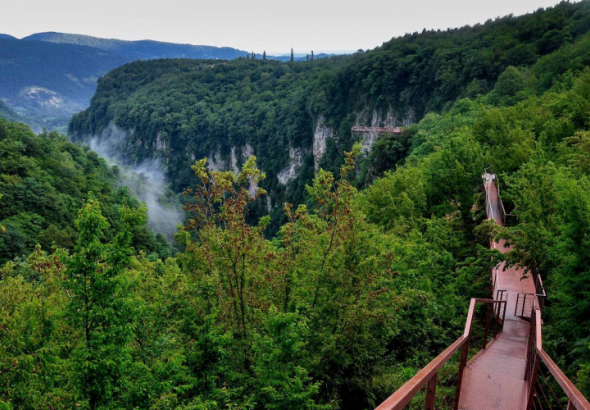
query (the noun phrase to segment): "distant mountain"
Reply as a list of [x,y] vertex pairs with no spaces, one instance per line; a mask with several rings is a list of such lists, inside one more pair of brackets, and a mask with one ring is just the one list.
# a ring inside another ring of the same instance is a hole
[[50,32],[44,33],[39,33],[23,38],[23,40],[31,40],[63,44],[68,44],[86,46],[92,47],[111,52],[125,57],[128,61],[167,58],[214,59],[234,59],[247,54],[247,52],[233,48],[227,47],[218,47],[198,45],[167,43],[150,40],[130,41],[99,38],[85,35]]
[[[230,60],[252,55],[248,52],[233,48],[159,42],[150,40],[132,41],[99,38],[85,35],[47,32],[30,35],[20,40],[5,34],[0,34],[0,98],[17,114],[20,121],[27,122],[36,132],[42,127],[64,131],[71,116],[87,107],[95,91],[97,80],[111,70],[127,63],[139,60],[170,59],[174,58],[220,60]],[[276,57],[268,56],[268,59],[286,61],[290,60],[290,54]],[[295,55],[297,61],[306,60],[306,55]],[[330,57],[326,54],[318,54],[315,58]],[[263,55],[257,54],[256,58],[261,59]]]
[[0,118],[2,118],[6,119],[10,121],[22,121],[16,113],[1,100],[0,101]]
[[42,126],[52,129],[58,129],[66,126],[71,115],[85,108],[88,104],[95,90],[97,80],[109,71],[126,63],[128,59],[120,55],[92,47],[67,44],[58,44],[36,41],[26,41],[14,39],[0,39],[0,98],[22,117],[21,121],[25,121],[38,130]]
[[17,116],[20,121],[27,122],[37,132],[42,127],[64,131],[71,116],[87,107],[95,91],[97,80],[111,70],[132,61],[168,58],[207,59],[232,59],[247,55],[247,52],[227,47],[217,47],[166,43],[148,40],[140,41],[127,41],[112,39],[104,39],[88,36],[50,32],[34,34],[21,40],[5,34],[0,34],[0,99],[4,101]]

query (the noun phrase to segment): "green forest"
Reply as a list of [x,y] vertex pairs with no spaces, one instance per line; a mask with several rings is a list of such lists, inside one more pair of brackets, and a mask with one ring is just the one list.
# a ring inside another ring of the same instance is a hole
[[[326,153],[318,160],[319,166],[336,173],[344,154],[359,139],[349,131],[357,121],[369,126],[371,113],[390,114],[407,125],[419,121],[426,113],[446,111],[458,99],[490,94],[495,104],[514,103],[530,95],[540,95],[550,89],[563,75],[583,69],[589,62],[590,3],[583,1],[576,3],[563,2],[552,8],[517,17],[508,16],[470,27],[415,33],[392,39],[376,49],[347,56],[288,63],[259,59],[241,59],[230,62],[215,60],[159,60],[131,63],[114,70],[100,80],[89,109],[75,116],[69,125],[69,133],[76,141],[99,134],[111,124],[130,132],[121,149],[130,161],[140,163],[148,158],[162,158],[167,164],[167,176],[177,192],[196,182],[190,168],[193,162],[218,150],[222,157],[230,159],[232,148],[252,147],[259,167],[268,175],[262,185],[269,193],[272,204],[272,231],[276,232],[280,223],[286,222],[282,210],[282,202],[303,203],[306,199],[305,185],[310,183],[314,176],[313,138],[321,116],[336,136],[326,141]],[[296,177],[285,185],[279,183],[277,176],[289,161],[290,148],[301,148],[304,155]],[[366,185],[365,176],[379,175],[407,155],[407,145],[402,145],[390,153],[394,158],[383,158],[383,168],[364,171],[356,187]],[[514,73],[515,67],[520,74],[514,82],[494,91],[495,83],[503,72]],[[252,211],[258,217],[268,213],[266,201],[258,201]],[[513,92],[510,101],[501,101],[500,93]]]
[[[172,246],[148,229],[146,208],[123,185],[121,171],[91,151],[54,132],[35,135],[27,126],[0,119],[0,409],[151,409],[155,410],[270,409],[373,409],[462,334],[470,297],[489,297],[490,271],[499,260],[524,265],[543,278],[548,297],[544,311],[543,344],[548,353],[586,396],[590,395],[590,165],[590,2],[566,3],[522,17],[505,17],[476,27],[408,35],[354,56],[286,63],[251,58],[222,63],[169,60],[131,63],[102,78],[90,109],[73,118],[69,132],[78,139],[105,129],[112,120],[119,128],[136,130],[125,148],[136,163],[152,156],[156,138],[168,138],[168,173],[174,189],[184,193],[187,222],[179,228]],[[361,104],[404,112],[411,106],[417,119],[400,134],[383,134],[368,154],[349,132]],[[318,114],[338,131],[316,171],[309,156],[297,179],[280,188],[275,177],[291,146],[311,145]],[[505,229],[486,219],[482,174],[486,169],[500,176],[504,205],[515,218]],[[207,154],[220,140],[227,150],[235,142],[254,145],[256,154],[242,162],[240,172],[208,169]],[[515,250],[506,256],[488,248],[490,238],[511,242]],[[258,205],[268,194],[273,196],[271,214]],[[253,197],[249,189],[254,181],[259,186]]]

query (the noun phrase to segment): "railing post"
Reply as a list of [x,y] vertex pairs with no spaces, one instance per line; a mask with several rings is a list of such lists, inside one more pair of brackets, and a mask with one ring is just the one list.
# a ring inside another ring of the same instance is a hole
[[517,296],[517,300],[515,304],[515,307],[514,316],[517,316],[517,311],[520,295],[520,293],[518,293]]
[[526,357],[525,368],[524,380],[528,382],[530,375],[530,371],[531,361],[534,355],[535,344],[534,340],[535,334],[535,318],[531,318],[531,322],[529,328],[529,335],[527,343]]
[[523,304],[521,317],[525,317],[524,314],[524,312],[526,304],[527,295],[525,292],[524,297],[524,299]]
[[436,394],[437,382],[438,372],[431,377],[431,378],[428,382],[427,386],[425,406],[425,410],[434,410],[435,403],[436,399]]
[[486,324],[484,341],[483,342],[483,350],[485,350],[487,345],[487,342],[489,330],[490,314],[492,305],[488,304],[487,307]]
[[[534,350],[532,360],[534,360],[533,371],[531,377],[529,381],[529,396],[527,406],[527,410],[531,409],[533,405],[534,396],[535,392],[535,385],[537,381],[539,367],[540,363],[539,362],[540,359]],[[534,349],[534,344],[533,347]]]
[[567,410],[577,410],[574,404],[570,401],[569,400]]
[[507,301],[508,300],[504,301],[504,308],[502,322],[501,332],[503,332],[505,320],[507,305]]
[[458,410],[462,384],[463,375],[466,365],[468,356],[470,341],[470,334],[462,348],[459,367],[458,376],[455,394],[453,409]]
[[[499,319],[499,314],[494,314],[494,324],[493,339],[495,339],[497,334],[497,327]],[[494,304],[494,309],[496,308],[496,304]],[[502,304],[498,303],[497,306],[499,306]]]

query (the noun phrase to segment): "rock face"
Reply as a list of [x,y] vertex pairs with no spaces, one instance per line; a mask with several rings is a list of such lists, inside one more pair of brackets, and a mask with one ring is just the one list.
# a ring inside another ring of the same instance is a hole
[[319,162],[321,158],[326,151],[327,147],[327,140],[333,138],[334,138],[334,132],[332,128],[325,123],[325,119],[321,114],[318,118],[316,128],[313,139],[313,145],[314,167],[316,171],[319,169]]
[[281,184],[286,185],[290,181],[298,177],[298,171],[300,167],[303,163],[303,159],[308,152],[304,148],[298,147],[297,148],[289,147],[289,156],[290,160],[288,165],[280,171],[277,175],[278,180]]
[[[248,143],[242,147],[231,146],[229,158],[223,158],[219,146],[216,151],[211,151],[207,158],[207,166],[210,171],[227,171],[231,170],[236,176],[241,170],[241,166],[247,161],[249,157],[254,155],[254,150]],[[249,195],[252,197],[256,196],[258,185],[255,181],[250,180],[248,188]]]
[[241,166],[247,161],[249,157],[254,155],[254,149],[248,144],[246,144],[242,147],[231,146],[229,158],[224,158],[221,153],[220,146],[215,151],[211,151],[207,157],[207,166],[210,171],[226,171],[231,170],[236,176],[241,170]]
[[212,151],[207,157],[207,166],[210,171],[224,171],[229,168],[227,160],[222,157],[220,151],[219,146],[216,151]]
[[168,148],[167,144],[167,140],[164,136],[163,137],[161,132],[158,132],[156,140],[156,148],[159,150],[167,150]]

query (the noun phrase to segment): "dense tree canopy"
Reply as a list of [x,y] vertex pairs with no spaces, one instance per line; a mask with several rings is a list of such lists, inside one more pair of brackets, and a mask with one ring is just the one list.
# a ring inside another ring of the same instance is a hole
[[[253,157],[246,161],[240,173],[207,170],[207,159],[196,161],[191,170],[198,182],[186,189],[188,222],[176,237],[184,250],[172,259],[151,258],[132,250],[133,228],[144,224],[143,209],[121,207],[109,221],[96,197],[86,199],[78,216],[76,242],[71,251],[57,250],[51,255],[38,248],[27,258],[7,263],[1,270],[3,336],[0,343],[0,400],[17,408],[39,407],[213,409],[217,408],[268,409],[353,409],[374,407],[456,338],[463,326],[469,297],[487,295],[493,251],[487,250],[488,231],[512,241],[515,251],[507,257],[509,263],[521,263],[543,276],[547,289],[544,346],[580,388],[589,394],[588,315],[586,309],[588,204],[590,71],[563,76],[549,91],[537,95],[535,82],[528,78],[515,94],[511,85],[521,70],[509,69],[499,92],[457,101],[443,114],[431,113],[400,136],[386,135],[376,146],[403,147],[404,162],[359,192],[356,188],[361,145],[346,153],[339,175],[320,169],[307,189],[308,204],[284,206],[286,221],[272,239],[264,238],[271,219],[263,217],[254,225],[247,222],[249,204],[257,200],[247,188],[258,181],[256,196],[264,196],[263,178]],[[505,205],[518,218],[511,228],[490,228],[484,217],[481,171],[487,168],[501,177]],[[393,147],[380,155],[384,165],[395,159],[401,151]]]
[[[0,220],[6,231],[0,238],[0,262],[5,262],[17,256],[27,256],[39,243],[43,250],[50,251],[53,246],[72,250],[78,237],[74,225],[77,212],[88,197],[89,191],[102,205],[104,214],[112,228],[106,232],[107,238],[116,235],[121,226],[117,218],[119,208],[123,205],[138,207],[138,201],[129,194],[126,188],[119,187],[118,169],[110,166],[94,152],[71,143],[64,137],[54,132],[35,135],[25,124],[9,123],[0,118],[0,193],[2,200],[0,207]],[[158,251],[158,246],[152,234],[145,225],[136,229],[135,234],[137,249],[150,253]]]

